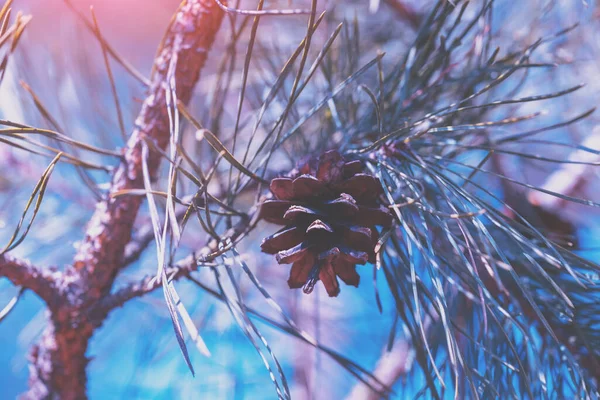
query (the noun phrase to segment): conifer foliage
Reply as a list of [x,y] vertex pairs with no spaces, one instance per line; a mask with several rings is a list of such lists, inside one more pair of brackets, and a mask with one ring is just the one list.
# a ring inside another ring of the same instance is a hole
[[[400,0],[371,3],[370,11],[396,9],[389,27],[404,27],[407,35],[385,39],[386,54],[377,50],[363,24],[378,13],[331,26],[336,13],[313,0],[296,9],[266,8],[262,0],[244,7],[219,0],[184,0],[175,12],[157,53],[149,79],[134,69],[105,40],[95,18],[78,14],[101,47],[118,115],[120,131],[126,133],[110,64],[122,65],[147,95],[122,151],[104,148],[93,138],[67,136],[30,86],[24,86],[49,129],[2,119],[1,146],[52,160],[40,177],[0,258],[0,275],[19,288],[19,293],[0,313],[0,321],[18,309],[21,292],[34,291],[48,306],[46,329],[30,355],[30,398],[86,399],[89,343],[110,314],[127,303],[161,289],[183,359],[194,375],[188,342],[205,355],[210,354],[199,329],[177,292],[182,280],[194,285],[200,300],[223,303],[264,364],[276,397],[288,399],[293,395],[276,346],[271,346],[255,322],[260,320],[328,357],[357,379],[350,398],[491,398],[510,399],[598,398],[600,355],[600,266],[580,256],[576,224],[556,210],[532,201],[532,192],[593,208],[600,204],[575,194],[549,188],[507,168],[507,163],[558,170],[566,165],[598,166],[598,150],[551,136],[586,122],[594,109],[574,110],[566,117],[540,112],[542,105],[573,97],[584,85],[549,88],[528,84],[543,73],[551,77],[556,63],[535,58],[572,34],[574,27],[552,27],[553,32],[517,41],[500,26],[509,1],[426,1],[414,8]],[[274,301],[293,297],[298,292],[260,279],[284,268],[278,264],[291,264],[287,286],[309,293],[324,289],[327,294],[317,304],[337,301],[371,285],[374,292],[371,308],[374,320],[390,309],[394,317],[385,351],[400,355],[372,366],[361,365],[322,343],[293,319],[290,303]],[[63,268],[34,265],[12,254],[33,233],[53,170],[71,167],[98,201],[71,263]],[[0,12],[0,45],[5,53],[0,69],[2,77],[29,17],[11,18],[10,0]],[[151,262],[138,265],[148,276],[120,287],[116,284],[153,243],[157,251]],[[271,262],[253,266],[246,255],[262,251],[273,256]],[[270,37],[265,27],[294,35],[295,43]],[[248,305],[248,284],[264,308]],[[300,19],[308,24],[301,31],[290,28]],[[352,287],[340,295],[340,281]]]

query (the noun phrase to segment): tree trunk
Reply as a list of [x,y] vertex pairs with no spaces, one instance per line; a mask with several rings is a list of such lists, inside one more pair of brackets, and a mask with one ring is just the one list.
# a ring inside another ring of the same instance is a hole
[[33,347],[30,356],[30,389],[22,398],[27,399],[51,399],[74,400],[85,399],[87,382],[86,371],[88,360],[85,355],[94,327],[90,323],[78,324],[70,320],[60,321],[49,320],[47,327],[43,333],[39,343]]

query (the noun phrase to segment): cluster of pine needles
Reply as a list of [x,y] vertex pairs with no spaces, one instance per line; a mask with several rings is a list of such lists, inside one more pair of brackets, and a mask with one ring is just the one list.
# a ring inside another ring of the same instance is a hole
[[[563,27],[547,37],[534,38],[520,49],[494,47],[499,31],[493,24],[495,8],[508,6],[488,0],[476,2],[442,0],[428,5],[412,44],[384,54],[371,49],[361,35],[359,21],[347,21],[327,31],[327,13],[318,14],[315,0],[308,10],[264,11],[262,0],[254,12],[231,8],[225,19],[227,43],[212,56],[214,85],[200,89],[207,102],[188,108],[172,103],[171,148],[164,154],[164,179],[154,183],[146,175],[145,189],[116,194],[122,196],[147,196],[157,250],[159,271],[169,271],[178,265],[186,232],[201,229],[206,235],[193,254],[198,270],[183,277],[214,298],[224,302],[265,363],[279,398],[290,398],[289,384],[276,354],[255,323],[260,320],[322,351],[375,391],[433,398],[596,398],[600,350],[599,266],[577,255],[574,233],[558,234],[536,224],[517,205],[527,199],[508,196],[536,191],[596,208],[600,204],[547,189],[510,176],[499,165],[498,159],[505,156],[559,166],[572,161],[553,156],[557,147],[599,155],[599,151],[562,141],[545,140],[545,133],[564,129],[588,117],[594,110],[577,110],[571,118],[548,121],[542,112],[520,113],[521,105],[541,104],[581,90],[582,84],[521,97],[529,76],[557,67],[536,61],[536,51],[568,36],[574,27]],[[326,149],[336,149],[364,163],[383,183],[385,203],[395,215],[395,226],[381,234],[376,264],[361,276],[365,285],[372,271],[376,289],[372,313],[387,307],[395,308],[395,320],[388,337],[390,350],[399,336],[410,342],[415,361],[403,384],[393,390],[363,367],[322,344],[300,328],[272,298],[253,271],[281,266],[248,266],[237,245],[264,225],[255,219],[271,178],[285,174],[303,158]],[[0,141],[19,151],[27,151],[52,160],[34,190],[16,230],[4,252],[14,249],[25,239],[42,204],[47,182],[58,163],[70,163],[97,198],[104,196],[96,181],[110,171],[121,153],[67,136],[32,88],[25,86],[48,129],[3,120]],[[262,38],[261,24],[304,16],[309,24],[292,50]],[[121,132],[126,133],[109,59],[127,69],[142,87],[148,82],[113,50],[104,39],[95,20],[80,15],[100,43],[112,87]],[[243,271],[278,316],[246,306],[236,269]],[[199,348],[204,345],[183,304],[176,309]],[[0,44],[5,44],[19,29],[19,22],[12,28],[1,27]],[[218,254],[206,254],[202,249],[210,242],[218,242]],[[390,291],[394,304],[383,304],[379,291]],[[213,272],[216,288],[204,283],[208,267]],[[173,294],[179,277],[170,276]]]

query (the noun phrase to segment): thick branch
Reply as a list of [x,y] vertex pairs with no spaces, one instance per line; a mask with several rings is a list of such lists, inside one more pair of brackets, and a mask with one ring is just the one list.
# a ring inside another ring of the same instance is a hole
[[[86,302],[93,302],[109,291],[116,275],[123,262],[125,247],[130,240],[132,229],[142,198],[135,196],[122,196],[112,199],[111,194],[124,190],[143,188],[142,169],[142,147],[145,140],[151,140],[161,149],[165,150],[170,138],[169,119],[166,96],[167,83],[170,66],[174,64],[174,74],[177,98],[184,103],[188,103],[224,14],[212,0],[195,0],[181,6],[170,27],[154,66],[155,71],[148,94],[136,122],[136,127],[127,145],[123,161],[114,174],[108,198],[97,205],[97,209],[88,226],[86,237],[80,247],[72,269],[81,278],[74,282],[74,290],[81,294],[86,293]],[[160,154],[153,152],[149,154],[148,165],[150,174],[155,176],[160,160]]]
[[49,321],[38,344],[33,347],[29,357],[30,364],[29,369],[29,391],[21,398],[29,400],[48,399],[77,400],[86,398],[86,367],[89,361],[85,355],[89,341],[95,328],[92,324],[82,321],[66,321],[59,317]]
[[[158,152],[151,152],[147,160],[143,160],[142,149],[146,140],[151,142],[164,151],[170,139],[170,127],[166,93],[168,82],[174,82],[176,98],[184,103],[188,103],[224,14],[212,0],[188,0],[178,10],[168,30],[154,64],[154,73],[148,93],[136,122],[136,126],[125,148],[122,161],[114,173],[108,196],[98,204],[72,266],[66,269],[58,285],[63,299],[60,307],[52,313],[50,323],[38,345],[34,347],[31,355],[30,390],[25,397],[34,399],[86,399],[86,367],[88,360],[85,355],[89,341],[95,330],[103,323],[103,318],[98,319],[90,318],[89,309],[110,291],[115,278],[123,263],[126,245],[130,242],[132,230],[142,199],[138,196],[111,196],[116,192],[143,188],[143,162],[147,162],[148,169],[152,177],[156,174],[161,158]],[[13,279],[16,284],[28,283],[22,276],[14,273]]]
[[48,268],[42,269],[38,268],[27,261],[17,259],[8,255],[0,255],[0,277],[4,277],[11,281],[14,285],[28,289],[34,292],[48,304],[51,308],[56,305],[59,295],[55,283],[55,277],[54,279],[55,270]]

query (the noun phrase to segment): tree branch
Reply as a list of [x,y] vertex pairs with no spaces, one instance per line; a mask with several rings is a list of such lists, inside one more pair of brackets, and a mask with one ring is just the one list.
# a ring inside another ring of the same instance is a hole
[[[97,204],[95,212],[88,225],[85,237],[79,247],[72,266],[66,268],[56,283],[63,299],[58,309],[54,311],[39,344],[34,347],[30,357],[30,389],[25,398],[54,398],[79,400],[86,398],[86,367],[89,361],[86,356],[89,340],[105,318],[91,319],[88,310],[109,293],[125,257],[125,249],[130,240],[134,223],[142,200],[141,196],[112,196],[117,192],[143,188],[143,168],[147,165],[151,176],[156,175],[161,159],[160,151],[151,151],[146,160],[141,154],[146,141],[152,142],[159,150],[164,150],[169,142],[171,133],[167,94],[167,90],[183,103],[188,103],[223,17],[223,13],[213,0],[188,0],[180,6],[166,34],[154,63],[154,71],[145,101],[136,121],[134,130],[126,146],[121,163],[114,172],[108,196]],[[12,272],[15,284],[29,283],[24,275]],[[41,283],[37,283],[39,293],[45,293],[49,290]]]
[[[544,227],[546,234],[551,237],[555,234],[561,237],[565,235],[572,236],[576,230],[575,224],[563,218],[558,211],[565,205],[566,200],[547,194],[532,190],[524,190],[516,187],[503,179],[502,183],[506,203],[534,225]],[[569,161],[584,162],[590,164],[565,164],[550,175],[542,186],[546,190],[565,195],[570,195],[585,182],[587,178],[593,171],[594,165],[600,157],[592,152],[577,150],[570,155]],[[409,340],[397,343],[390,352],[384,351],[378,361],[373,374],[390,387],[409,372],[413,363],[406,363],[410,355],[412,345]],[[577,356],[577,350],[573,344],[577,331],[568,329],[553,327],[558,340]],[[358,383],[348,396],[346,400],[371,399],[380,399],[379,395],[364,385]],[[531,305],[515,290],[509,300],[518,304],[530,320],[535,321],[539,320]],[[597,373],[600,362],[593,354],[580,355],[580,361],[583,367],[589,370],[591,375],[598,379]],[[485,272],[481,272],[485,285],[496,298],[500,298],[501,293],[494,280]],[[582,147],[597,148],[600,141],[600,129],[587,138]],[[494,169],[503,175],[508,176],[499,156],[493,155],[492,162]]]
[[[159,149],[164,150],[167,146],[170,136],[170,122],[167,104],[167,91],[170,72],[174,78],[177,98],[184,103],[188,103],[224,14],[212,0],[197,0],[188,2],[181,6],[173,21],[165,38],[154,64],[154,73],[149,92],[136,121],[136,128],[131,136],[126,148],[123,161],[114,174],[107,199],[97,205],[96,211],[88,226],[85,239],[79,248],[71,271],[80,277],[72,287],[89,303],[97,300],[110,291],[113,282],[123,262],[126,243],[130,241],[133,225],[142,201],[140,196],[120,196],[113,199],[112,194],[122,191],[143,188],[142,149],[145,139],[154,142]],[[148,170],[153,177],[156,173],[161,159],[159,152],[150,152],[148,159]]]
[[16,286],[31,290],[47,303],[51,309],[56,306],[60,296],[55,281],[55,277],[56,271],[51,268],[39,268],[24,260],[20,260],[5,254],[0,256],[0,277],[5,277]]
[[[113,310],[124,305],[128,301],[148,294],[161,287],[162,287],[162,282],[156,278],[156,274],[152,274],[145,277],[140,281],[134,282],[130,284],[110,295],[105,297],[92,308],[89,313],[90,317],[95,320],[101,320]],[[169,280],[175,281],[187,275],[198,268],[198,263],[195,255],[190,255],[173,266],[166,268],[165,272]],[[212,266],[208,264],[204,266]]]

